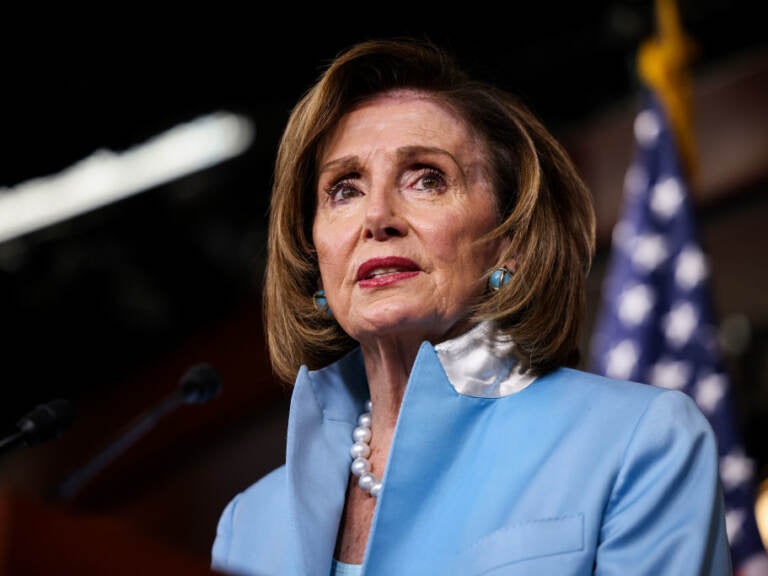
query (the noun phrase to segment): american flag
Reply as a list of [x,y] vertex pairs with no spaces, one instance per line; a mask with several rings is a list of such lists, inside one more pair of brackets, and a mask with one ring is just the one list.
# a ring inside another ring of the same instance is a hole
[[603,286],[602,301],[591,343],[590,369],[596,373],[684,391],[692,397],[711,423],[718,439],[721,477],[726,506],[726,523],[735,573],[751,574],[758,565],[768,565],[754,515],[754,463],[746,454],[732,406],[729,377],[722,361],[708,279],[711,268],[699,240],[697,228],[677,147],[660,100],[652,89],[645,89],[643,106],[636,116],[634,125],[635,158],[626,172],[623,213],[613,230],[611,252]]

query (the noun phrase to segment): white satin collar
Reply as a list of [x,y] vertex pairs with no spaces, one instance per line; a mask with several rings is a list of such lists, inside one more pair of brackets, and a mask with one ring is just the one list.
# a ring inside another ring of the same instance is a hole
[[449,380],[456,391],[461,394],[475,397],[496,398],[507,396],[521,391],[537,378],[522,370],[519,362],[512,352],[515,344],[511,341],[493,343],[490,337],[490,323],[482,322],[460,336],[435,345],[436,352]]

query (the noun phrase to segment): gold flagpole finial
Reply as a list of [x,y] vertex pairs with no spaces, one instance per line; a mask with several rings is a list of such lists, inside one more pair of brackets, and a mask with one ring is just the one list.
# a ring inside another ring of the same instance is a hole
[[684,31],[678,11],[676,0],[655,0],[656,35],[641,43],[638,53],[637,65],[640,78],[660,99],[665,110],[674,135],[683,169],[691,182],[696,174],[692,113],[692,87],[689,66],[696,52],[696,46]]

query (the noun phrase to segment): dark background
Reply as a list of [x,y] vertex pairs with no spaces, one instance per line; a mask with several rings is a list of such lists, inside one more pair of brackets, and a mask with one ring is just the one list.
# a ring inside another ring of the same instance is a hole
[[[252,147],[240,157],[45,229],[0,244],[0,430],[13,431],[17,419],[37,404],[58,396],[72,399],[79,412],[73,428],[53,444],[0,457],[0,480],[49,500],[66,474],[86,461],[140,413],[174,390],[183,369],[198,361],[212,361],[224,375],[223,395],[208,406],[183,408],[79,495],[77,507],[121,516],[140,529],[197,554],[206,555],[216,513],[230,497],[280,460],[287,393],[270,376],[258,307],[264,252],[264,229],[275,147],[291,107],[338,51],[360,39],[411,34],[443,43],[477,74],[519,94],[556,134],[576,144],[581,127],[636,96],[635,57],[638,42],[654,30],[651,2],[606,2],[416,7],[329,5],[315,11],[291,6],[237,13],[215,5],[204,12],[160,15],[150,7],[129,13],[47,14],[43,22],[28,15],[6,19],[3,46],[0,187],[11,187],[37,177],[56,174],[99,149],[125,150],[177,125],[221,109],[252,120],[256,133]],[[682,1],[683,24],[699,48],[691,71],[696,79],[766,47],[766,35],[756,2]],[[748,450],[757,461],[758,477],[764,477],[768,451],[765,441],[766,317],[749,316],[751,340],[729,359]],[[742,190],[721,190],[717,199],[698,203],[702,222],[716,225],[764,207],[766,170]],[[597,288],[607,250],[607,235],[602,234],[593,278]],[[589,304],[594,311],[599,293],[594,289]],[[765,268],[765,259],[752,263],[756,270]],[[153,511],[170,517],[158,522]],[[760,282],[762,275],[740,281]]]

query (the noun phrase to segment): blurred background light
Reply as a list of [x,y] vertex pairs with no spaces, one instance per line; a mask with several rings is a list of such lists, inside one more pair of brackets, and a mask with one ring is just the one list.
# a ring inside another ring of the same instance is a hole
[[212,166],[241,154],[251,145],[254,135],[253,123],[246,117],[225,112],[216,112],[175,127],[121,153],[101,149],[58,174],[32,179],[11,188],[0,188],[0,242],[5,241],[81,214]]

